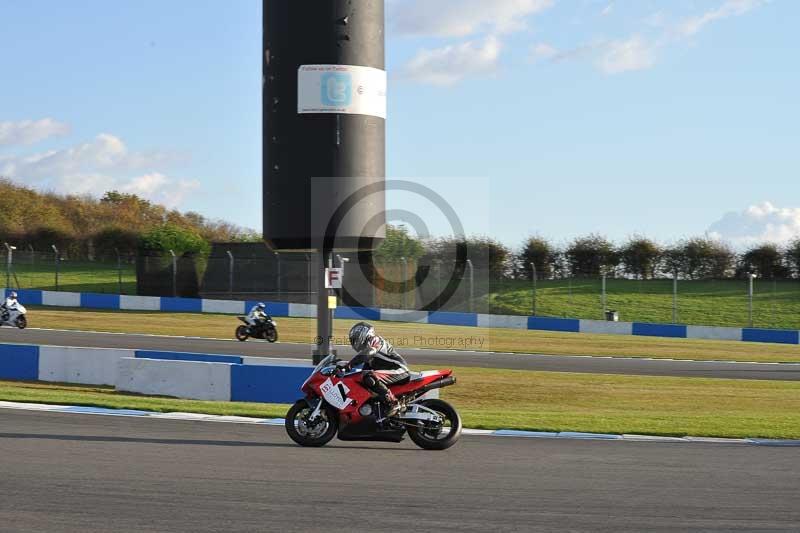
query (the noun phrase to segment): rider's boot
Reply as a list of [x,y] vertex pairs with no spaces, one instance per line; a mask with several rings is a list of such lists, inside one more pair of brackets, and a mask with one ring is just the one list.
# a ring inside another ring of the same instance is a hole
[[398,401],[394,394],[388,389],[381,399],[382,404],[384,405],[385,411],[385,417],[387,418],[395,415],[399,412],[400,406]]

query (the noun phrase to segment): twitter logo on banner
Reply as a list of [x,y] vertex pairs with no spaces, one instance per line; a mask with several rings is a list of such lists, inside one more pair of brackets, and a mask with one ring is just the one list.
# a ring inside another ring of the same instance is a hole
[[328,106],[335,106],[339,107],[352,105],[352,76],[348,73],[328,73],[322,76],[322,104]]

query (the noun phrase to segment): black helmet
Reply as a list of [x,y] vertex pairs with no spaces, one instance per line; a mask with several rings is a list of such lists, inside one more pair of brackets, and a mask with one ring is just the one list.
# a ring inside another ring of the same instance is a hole
[[375,335],[375,330],[371,324],[364,322],[359,322],[352,326],[349,332],[349,340],[352,347],[355,351],[359,352],[366,348],[369,342]]

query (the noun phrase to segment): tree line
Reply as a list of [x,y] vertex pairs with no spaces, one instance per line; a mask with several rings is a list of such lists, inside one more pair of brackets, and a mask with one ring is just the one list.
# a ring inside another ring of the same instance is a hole
[[41,252],[50,252],[53,244],[64,257],[92,259],[114,257],[117,252],[125,256],[151,251],[156,252],[172,249],[177,253],[208,251],[211,242],[260,240],[261,236],[223,221],[210,220],[197,213],[191,212],[182,213],[151,202],[136,195],[113,191],[106,192],[100,199],[89,196],[63,195],[50,192],[39,192],[0,177],[0,242],[7,242],[22,250],[30,249]]
[[770,243],[756,244],[739,253],[724,242],[706,237],[687,238],[670,245],[665,245],[643,236],[634,236],[621,244],[616,244],[603,236],[594,234],[579,237],[562,246],[537,236],[526,239],[516,251],[489,237],[450,238],[419,241],[411,236],[404,227],[396,227],[387,232],[387,239],[376,254],[382,261],[397,261],[401,256],[416,260],[420,265],[453,264],[460,253],[492,279],[532,279],[534,270],[538,279],[573,277],[597,278],[602,275],[640,279],[669,278],[676,276],[681,279],[712,279],[743,278],[750,274],[767,279],[800,278],[800,237],[783,247]]
[[600,235],[592,234],[577,238],[561,248],[540,237],[532,237],[526,240],[515,259],[516,276],[531,279],[535,266],[537,278],[562,277],[597,277],[603,274],[643,279],[677,276],[682,279],[708,279],[743,278],[751,274],[768,279],[784,279],[800,277],[800,237],[783,247],[770,243],[755,244],[740,253],[724,242],[706,237],[687,238],[670,245],[664,245],[643,236],[630,237],[625,243],[617,245]]

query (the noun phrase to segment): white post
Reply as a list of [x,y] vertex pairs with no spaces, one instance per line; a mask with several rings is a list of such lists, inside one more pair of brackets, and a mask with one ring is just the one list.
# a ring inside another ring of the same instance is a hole
[[469,268],[469,302],[468,309],[471,314],[474,310],[473,305],[474,307],[474,270],[472,262],[470,259],[466,259],[466,263]]
[[401,257],[401,261],[403,266],[402,271],[402,301],[401,308],[406,310],[406,302],[407,280],[407,260],[405,257]]
[[55,273],[55,290],[58,291],[59,289],[59,250],[54,243],[51,247],[54,253]]
[[234,257],[231,251],[227,249],[226,253],[229,259],[229,297],[233,298],[232,297],[233,293],[234,281],[234,272],[235,262]]
[[177,262],[176,255],[173,250],[170,249],[169,252],[172,258],[172,289],[173,297],[177,297]]
[[749,327],[753,328],[753,304],[754,280],[757,274],[749,273],[748,276],[748,319]]
[[534,262],[531,262],[532,276],[532,316],[536,316],[537,314],[537,270]]
[[677,307],[678,283],[678,273],[675,269],[673,277],[673,297],[672,320],[673,324],[677,324],[678,320]]

